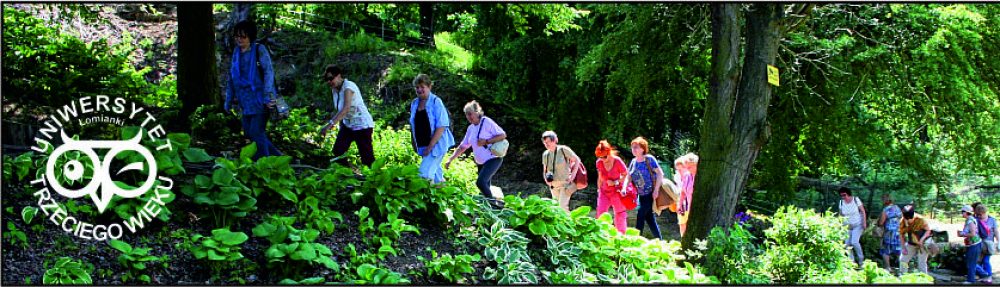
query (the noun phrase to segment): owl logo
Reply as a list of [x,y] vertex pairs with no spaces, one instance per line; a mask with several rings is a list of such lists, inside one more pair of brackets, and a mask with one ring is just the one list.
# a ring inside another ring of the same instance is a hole
[[[150,151],[140,144],[143,134],[141,130],[132,139],[124,140],[74,140],[61,131],[61,137],[64,144],[55,149],[47,160],[45,176],[50,187],[59,194],[68,198],[78,198],[89,195],[97,208],[99,213],[103,213],[112,199],[115,195],[125,198],[135,198],[144,194],[154,186],[157,173],[156,161]],[[132,170],[145,170],[146,177],[142,185],[134,189],[127,189],[117,186],[112,179],[110,171],[116,155],[125,151],[133,151],[142,156],[143,162],[134,162],[126,165],[117,171],[115,175]],[[84,187],[73,190],[64,187],[56,177],[55,170],[58,158],[65,153],[71,151],[77,151],[85,155],[79,159],[72,159],[60,166],[66,179],[73,181],[84,179],[85,165],[80,160],[88,158],[93,169],[93,175],[90,181]],[[95,149],[109,149],[103,158],[99,157]]]

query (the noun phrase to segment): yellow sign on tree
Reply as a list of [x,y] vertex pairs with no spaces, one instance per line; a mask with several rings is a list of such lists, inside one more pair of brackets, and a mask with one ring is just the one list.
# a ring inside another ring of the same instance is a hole
[[775,86],[780,86],[779,83],[779,72],[778,68],[772,65],[768,65],[767,67],[767,71],[768,81],[769,83]]

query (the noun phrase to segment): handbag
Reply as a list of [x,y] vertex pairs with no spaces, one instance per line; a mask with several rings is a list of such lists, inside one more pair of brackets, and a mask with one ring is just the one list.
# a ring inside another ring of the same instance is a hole
[[[585,167],[580,161],[576,161],[575,165],[570,167],[571,173],[574,168],[578,170],[576,173],[575,177],[570,180],[574,182],[578,190],[585,189],[588,185],[588,181],[587,172]],[[567,159],[564,151],[563,154],[564,158],[569,162],[568,157]]]
[[984,245],[983,254],[992,255],[998,254],[997,253],[997,249],[996,242],[992,241],[985,240],[983,241]]
[[588,178],[586,169],[582,164],[578,162],[576,165],[578,169],[578,171],[573,181],[576,185],[577,189],[580,190],[586,188],[588,185]]
[[491,144],[489,148],[490,152],[494,155],[501,158],[505,156],[507,152],[509,147],[509,142],[505,139],[498,142]]
[[626,210],[634,210],[639,205],[638,198],[638,192],[632,184],[628,183],[623,183],[627,185],[626,192],[624,196],[622,196],[621,201]]
[[[488,145],[488,149],[493,155],[497,157],[501,157],[501,158],[505,156],[509,147],[509,141],[505,139],[498,142]],[[483,116],[480,123],[479,130],[477,134],[477,139],[481,133],[483,125],[482,119],[487,119]]]

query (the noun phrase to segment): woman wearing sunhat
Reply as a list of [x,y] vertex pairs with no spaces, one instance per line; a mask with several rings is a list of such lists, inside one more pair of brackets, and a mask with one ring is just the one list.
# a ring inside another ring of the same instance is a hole
[[965,262],[967,269],[967,276],[964,284],[972,284],[976,283],[976,267],[981,252],[982,244],[982,240],[979,235],[978,224],[974,215],[974,209],[968,205],[964,205],[961,209],[962,216],[965,220],[963,230],[958,232],[958,236],[965,238],[964,243],[966,247]]

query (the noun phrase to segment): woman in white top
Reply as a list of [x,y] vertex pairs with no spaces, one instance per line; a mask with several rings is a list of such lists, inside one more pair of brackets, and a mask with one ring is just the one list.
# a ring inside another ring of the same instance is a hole
[[863,264],[864,258],[862,247],[860,243],[861,236],[867,224],[867,216],[861,200],[853,196],[851,189],[842,186],[838,191],[842,199],[839,203],[840,215],[847,217],[847,222],[849,230],[846,245],[854,250],[853,258],[860,267]]
[[[330,128],[339,129],[333,150],[334,157],[340,157],[348,150],[352,142],[356,142],[362,164],[370,167],[375,160],[373,149],[373,142],[372,138],[374,125],[373,119],[364,102],[360,90],[355,83],[345,79],[342,75],[343,71],[339,66],[330,65],[325,68],[324,77],[325,82],[329,84],[332,90],[334,107],[337,109],[337,113],[327,123],[321,130],[321,136],[325,136]],[[339,159],[338,163],[347,166],[347,159]]]

